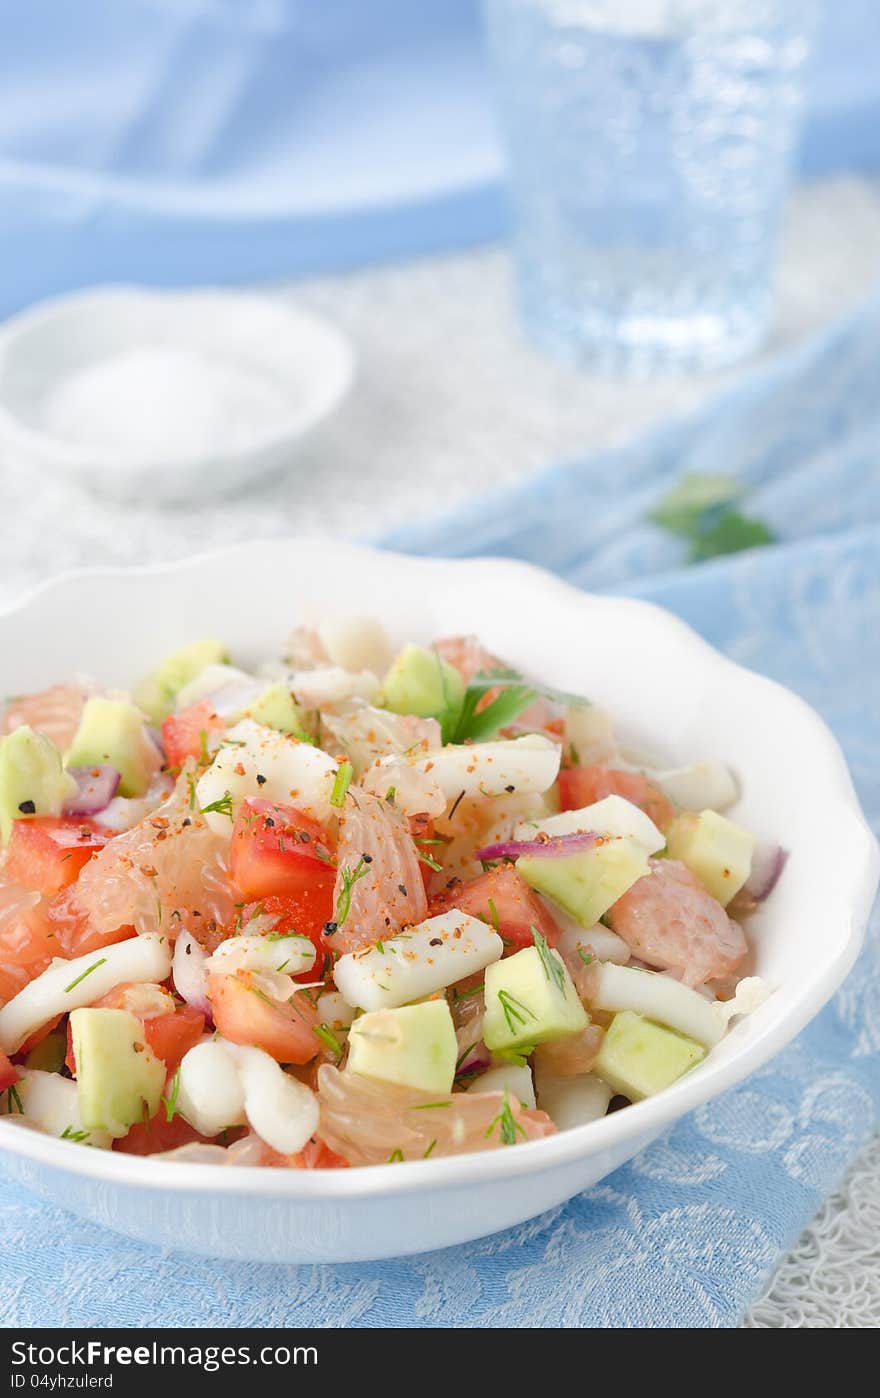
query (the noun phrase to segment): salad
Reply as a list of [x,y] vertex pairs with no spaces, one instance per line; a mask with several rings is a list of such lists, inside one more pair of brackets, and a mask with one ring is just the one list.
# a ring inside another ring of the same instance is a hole
[[0,1109],[7,1120],[86,1147],[229,1165],[339,1169],[506,1148],[581,1125],[667,1088],[711,1053],[735,1016],[752,1011],[769,992],[749,971],[744,920],[771,892],[786,858],[724,814],[739,796],[733,774],[713,760],[665,771],[644,766],[619,747],[606,711],[514,672],[470,636],[392,649],[379,623],[357,618],[296,629],[281,660],[238,669],[218,641],[200,640],[173,654],[129,694],[79,679],[9,701],[0,739]]

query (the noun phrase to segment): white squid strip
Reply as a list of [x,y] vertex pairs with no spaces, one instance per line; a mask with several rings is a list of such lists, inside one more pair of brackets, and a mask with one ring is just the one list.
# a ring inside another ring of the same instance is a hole
[[765,1003],[772,993],[772,986],[761,977],[747,977],[739,982],[732,998],[728,1001],[716,1002],[712,1007],[726,1028],[732,1018],[753,1013]]
[[478,1076],[472,1085],[466,1089],[469,1093],[507,1092],[521,1102],[524,1107],[534,1109],[536,1105],[536,1099],[531,1070],[528,1064],[517,1065],[511,1063],[492,1066],[484,1073]]
[[664,770],[646,770],[644,774],[663,791],[665,795],[683,810],[701,811],[708,808],[720,812],[726,811],[738,800],[740,792],[738,783],[730,769],[724,764],[714,761],[702,761],[682,767]]
[[415,770],[428,774],[440,787],[448,800],[455,800],[462,795],[475,797],[508,794],[544,793],[557,778],[561,756],[561,747],[541,734],[529,734],[518,738],[465,745],[451,745],[406,759]]
[[632,955],[629,946],[621,937],[600,923],[588,928],[581,927],[561,907],[541,898],[562,931],[556,947],[562,955],[576,956],[580,948],[598,961],[627,965]]
[[[294,806],[324,824],[334,812],[330,799],[337,766],[331,757],[315,746],[245,719],[230,729],[212,764],[197,783],[196,794],[201,810],[230,797],[233,817],[241,801],[247,797],[258,797]],[[207,811],[204,818],[215,832],[228,835],[232,828],[229,814],[219,811]]]
[[327,667],[310,670],[285,673],[285,682],[294,695],[297,701],[307,708],[320,708],[326,705],[332,705],[353,699],[359,699],[371,702],[377,698],[381,688],[378,676],[370,670],[353,672],[337,667]]
[[598,968],[596,979],[597,988],[590,1001],[592,1007],[611,1012],[629,1010],[634,1011],[684,1034],[709,1048],[718,1043],[725,1033],[725,1021],[719,1016],[717,1006],[692,989],[666,975],[637,968],[606,963]]
[[91,1005],[119,984],[126,982],[163,982],[171,972],[171,948],[166,937],[151,932],[71,960],[55,959],[51,966],[8,1002],[0,1011],[0,1046],[7,1054],[15,1052],[30,1034],[60,1014]]
[[499,960],[503,952],[503,940],[484,923],[455,909],[414,926],[406,932],[384,940],[365,951],[346,954],[339,959],[334,968],[335,982],[348,1004],[367,1010],[400,1007],[445,988]]
[[317,1009],[320,1023],[326,1024],[331,1030],[344,1029],[349,1028],[354,1020],[356,1011],[345,999],[339,991],[328,991],[321,994],[317,1002]]
[[113,1138],[105,1131],[85,1129],[80,1115],[77,1084],[73,1081],[62,1077],[56,1073],[24,1068],[14,1088],[23,1109],[23,1116],[9,1115],[11,1120],[20,1119],[25,1124],[52,1136],[78,1139],[83,1144],[98,1148],[110,1148]]
[[317,1098],[308,1088],[294,1077],[284,1072],[277,1062],[261,1049],[230,1044],[226,1047],[237,1063],[244,1096],[245,1114],[250,1125],[260,1138],[279,1153],[287,1155],[300,1152],[318,1127],[319,1111]]
[[310,970],[315,962],[315,949],[310,940],[302,935],[281,936],[252,934],[246,932],[229,938],[220,944],[208,961],[205,969],[208,974],[216,973],[233,974],[240,970],[284,973],[289,976],[295,976]]
[[665,847],[665,837],[651,820],[639,807],[617,795],[612,795],[583,808],[565,812],[536,821],[522,823],[515,832],[515,840],[533,839],[541,833],[553,836],[591,831],[601,835],[631,838],[641,845],[650,856]]
[[177,1110],[201,1135],[209,1137],[217,1135],[226,1128],[245,1124],[245,1097],[237,1062],[230,1051],[231,1046],[219,1038],[211,1038],[198,1044],[186,1053],[180,1063],[178,1083]]
[[535,1084],[538,1107],[549,1115],[559,1131],[564,1131],[600,1119],[605,1116],[613,1094],[612,1089],[594,1075],[590,1073],[564,1078],[541,1073],[540,1069],[535,1070]]
[[392,660],[392,648],[387,634],[381,622],[372,617],[351,616],[338,618],[326,617],[316,623],[318,636],[332,665],[351,671],[369,670],[377,674],[384,674]]
[[217,714],[226,719],[231,719],[240,714],[266,690],[266,683],[235,667],[220,663],[214,663],[207,666],[192,680],[178,691],[174,707],[179,711],[207,699]]

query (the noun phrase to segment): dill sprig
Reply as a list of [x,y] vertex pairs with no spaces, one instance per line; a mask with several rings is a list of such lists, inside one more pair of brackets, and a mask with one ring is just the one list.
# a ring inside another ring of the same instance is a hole
[[347,793],[353,777],[353,767],[351,762],[347,759],[339,765],[330,797],[330,804],[338,808],[343,807]]
[[88,976],[99,967],[107,962],[107,958],[103,957],[96,961],[86,969],[68,985],[64,988],[63,993],[68,994]]
[[172,1078],[169,1089],[167,1099],[164,1095],[160,1099],[160,1103],[165,1109],[167,1123],[172,1122],[177,1110],[177,1105],[180,1089],[180,1067],[179,1065]]
[[516,1141],[518,1131],[524,1138],[526,1134],[524,1127],[516,1120],[510,1104],[507,1089],[504,1088],[502,1108],[490,1124],[485,1133],[486,1139],[491,1135],[496,1126],[499,1127],[501,1143],[505,1145],[514,1145]]
[[498,993],[498,999],[501,1005],[509,1031],[514,1035],[517,1031],[517,1025],[525,1025],[529,1019],[536,1021],[537,1017],[530,1009],[506,990],[502,989]]
[[368,873],[371,860],[362,855],[354,868],[340,867],[339,872],[342,882],[342,888],[338,898],[335,913],[336,929],[343,925],[350,912],[352,896],[352,892],[356,883]]
[[546,940],[534,925],[530,925],[531,935],[545,974],[549,982],[555,985],[561,994],[565,995],[566,983],[565,970],[561,963],[551,952]]

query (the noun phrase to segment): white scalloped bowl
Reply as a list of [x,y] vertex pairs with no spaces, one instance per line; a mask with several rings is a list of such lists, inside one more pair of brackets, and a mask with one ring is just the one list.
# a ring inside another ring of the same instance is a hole
[[154,1244],[215,1256],[292,1263],[366,1260],[418,1252],[474,1239],[537,1215],[585,1189],[629,1159],[674,1120],[745,1078],[789,1042],[832,996],[856,958],[877,884],[879,851],[861,813],[839,746],[818,716],[796,695],[722,657],[674,616],[640,601],[584,595],[531,566],[492,560],[453,562],[413,559],[332,542],[274,540],[166,567],[79,573],[53,581],[0,617],[0,693],[34,689],[80,671],[114,686],[132,681],[170,650],[202,634],[220,634],[243,664],[278,652],[294,622],[309,614],[371,611],[384,619],[396,641],[476,630],[492,650],[556,686],[585,693],[611,710],[624,737],[676,762],[705,757],[725,760],[737,771],[744,792],[736,814],[761,835],[777,838],[792,851],[784,876],[765,908],[750,922],[758,972],[777,988],[767,1003],[733,1030],[700,1066],[662,1094],[588,1125],[543,1140],[485,1154],[341,1171],[293,1172],[174,1164],[90,1150],[0,1121],[3,1169],[36,1192],[82,1216]]

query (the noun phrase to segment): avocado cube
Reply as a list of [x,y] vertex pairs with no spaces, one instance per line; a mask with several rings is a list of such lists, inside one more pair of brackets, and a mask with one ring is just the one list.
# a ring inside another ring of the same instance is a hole
[[648,858],[644,846],[628,837],[609,837],[602,843],[578,853],[567,855],[522,856],[516,862],[516,868],[532,888],[554,900],[584,927],[593,927],[615,902],[640,878],[649,872]]
[[648,1097],[668,1087],[705,1057],[706,1049],[694,1040],[656,1023],[633,1011],[624,1011],[615,1015],[607,1031],[592,1071],[615,1091],[634,1101]]
[[172,712],[178,691],[191,681],[210,664],[228,662],[229,656],[226,647],[215,639],[203,639],[187,645],[166,658],[155,671],[141,681],[134,691],[135,702],[146,713],[153,723],[158,724]]
[[485,1013],[483,1035],[486,1046],[494,1053],[530,1051],[535,1045],[580,1031],[588,1025],[588,1017],[559,953],[543,945],[539,947],[528,947],[487,967],[485,975]]
[[104,1008],[80,1008],[69,1014],[77,1072],[77,1088],[80,1116],[85,1129],[105,1131],[114,1137],[123,1137],[133,1124],[152,1117],[158,1110],[166,1075],[165,1065],[146,1044],[142,1025],[136,1016],[125,1010]]
[[686,812],[677,818],[668,832],[668,852],[670,857],[684,863],[718,902],[726,906],[749,878],[756,837],[714,810],[706,809],[700,813]]
[[303,735],[303,719],[301,711],[287,685],[282,682],[277,682],[265,690],[241,715],[273,730],[297,736]]
[[349,1054],[347,1070],[361,1075],[408,1086],[428,1092],[443,1094],[451,1092],[455,1073],[458,1048],[452,1016],[444,998],[405,1007],[372,1011],[354,1020],[349,1033]]
[[48,738],[23,725],[15,729],[0,740],[0,836],[4,843],[8,840],[14,821],[31,816],[57,816],[61,814],[64,802],[78,790],[75,781],[64,771],[60,752]]
[[463,702],[465,686],[460,674],[436,653],[414,644],[407,644],[396,657],[386,675],[382,686],[384,707],[396,713],[421,717],[432,717],[448,710],[456,711]]
[[156,765],[155,752],[140,711],[128,702],[95,697],[86,702],[79,727],[64,760],[68,766],[88,766],[108,764],[120,772],[119,794],[125,797],[137,797],[144,794]]

